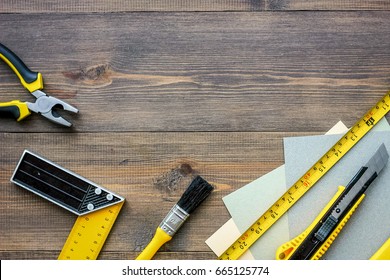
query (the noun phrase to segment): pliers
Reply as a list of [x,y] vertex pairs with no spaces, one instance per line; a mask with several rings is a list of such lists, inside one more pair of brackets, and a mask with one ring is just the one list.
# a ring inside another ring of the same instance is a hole
[[13,117],[18,121],[22,120],[31,114],[31,111],[39,114],[53,122],[65,126],[70,127],[72,124],[60,116],[54,109],[61,108],[64,110],[69,111],[74,113],[78,113],[78,109],[63,101],[57,98],[46,95],[47,94],[40,90],[43,89],[43,79],[41,73],[31,71],[16,54],[2,44],[0,42],[0,58],[6,62],[19,78],[23,86],[36,98],[35,102],[23,102],[19,100],[12,100],[14,101],[0,103],[0,116],[9,116]]

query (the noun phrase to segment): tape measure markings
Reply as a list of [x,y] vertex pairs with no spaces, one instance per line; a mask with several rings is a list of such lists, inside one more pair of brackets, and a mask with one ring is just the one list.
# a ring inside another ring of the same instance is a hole
[[376,124],[381,119],[385,116],[390,109],[390,91],[372,108],[333,146],[291,187],[256,221],[218,258],[221,260],[237,259],[252,245],[285,213],[328,171]]

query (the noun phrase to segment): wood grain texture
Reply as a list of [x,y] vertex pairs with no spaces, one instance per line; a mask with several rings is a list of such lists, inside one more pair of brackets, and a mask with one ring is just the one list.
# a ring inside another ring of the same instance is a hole
[[[340,119],[351,125],[389,90],[390,78],[390,12],[356,12],[318,13],[296,12],[291,13],[212,13],[175,14],[143,13],[71,15],[53,14],[42,19],[31,15],[3,15],[0,19],[1,29],[0,40],[20,55],[30,68],[43,72],[47,93],[62,98],[80,109],[78,116],[66,115],[75,125],[73,132],[129,131],[324,131]],[[3,120],[0,131],[36,132],[67,131],[35,115],[17,125],[13,120]],[[22,88],[11,70],[3,62],[0,66],[0,94],[3,100],[26,98],[32,100]],[[23,40],[19,36],[20,30],[14,26],[23,26]]]
[[333,11],[342,10],[346,11],[365,10],[390,10],[390,1],[372,0],[356,0],[358,1],[350,0],[339,1],[319,0],[267,0],[265,4],[265,9],[273,11],[300,11],[304,10],[309,11]]
[[9,182],[11,176],[24,148],[35,152],[125,197],[126,202],[105,245],[104,251],[113,252],[106,256],[116,258],[115,251],[120,256],[137,254],[144,248],[152,237],[156,228],[171,208],[179,199],[194,175],[199,174],[215,186],[215,190],[210,196],[193,214],[173,239],[160,250],[164,252],[183,252],[184,256],[195,256],[195,252],[211,252],[204,241],[218,228],[230,218],[222,202],[222,197],[282,164],[283,155],[282,146],[282,138],[286,134],[274,133],[84,133],[77,134],[53,133],[49,135],[41,133],[0,133],[0,142],[9,149],[1,151],[0,160],[0,203],[1,207],[0,216],[0,259],[12,258],[47,258],[47,251],[59,252],[76,218],[65,210]]
[[206,12],[215,11],[221,12],[228,11],[239,11],[243,12],[254,11],[292,11],[299,10],[322,11],[349,10],[349,11],[360,10],[390,10],[390,1],[370,0],[345,0],[341,1],[317,0],[214,0],[210,1],[194,0],[155,0],[151,1],[135,0],[130,1],[124,0],[113,0],[109,1],[99,0],[84,0],[80,1],[70,0],[65,0],[61,1],[55,0],[21,0],[17,1],[9,0],[4,0],[0,2],[0,12],[7,13],[56,13],[60,12],[73,13],[112,12]]
[[[61,128],[34,114],[20,123],[2,118],[0,128],[0,142],[3,148],[0,153],[0,259],[56,259],[76,218],[73,214],[9,182],[10,177],[24,149],[29,149],[125,197],[126,202],[100,255],[100,259],[134,259],[149,241],[161,220],[181,196],[193,176],[199,174],[215,186],[215,191],[187,221],[172,241],[162,247],[154,259],[215,259],[214,255],[204,241],[230,218],[221,198],[283,164],[283,137],[322,134],[340,119],[350,127],[390,89],[390,1],[265,0],[158,1],[48,0],[17,1],[3,0],[0,4],[0,41],[19,55],[30,68],[43,74],[46,92],[76,106],[80,111],[79,115],[62,114],[75,125],[72,129]],[[0,100],[34,100],[22,87],[14,74],[5,63],[0,63]]]
[[[31,251],[10,251],[0,252],[3,260],[26,260],[24,259],[33,260],[53,260],[57,258],[59,254],[59,251],[41,250],[35,250]],[[214,253],[210,252],[159,252],[154,256],[154,260],[213,260],[216,258]],[[112,251],[114,252],[106,251],[105,247],[99,256],[98,260],[134,260],[138,256],[139,252],[124,252]]]
[[73,13],[110,12],[171,12],[178,11],[183,12],[216,11],[251,11],[264,10],[265,0],[213,0],[209,1],[195,0],[155,0],[151,1],[133,0],[113,0],[109,1],[101,0],[81,0],[83,1],[67,0],[62,1],[54,0],[32,0],[34,1],[23,0],[19,1],[5,0],[0,3],[0,12],[9,12],[38,13],[69,12]]

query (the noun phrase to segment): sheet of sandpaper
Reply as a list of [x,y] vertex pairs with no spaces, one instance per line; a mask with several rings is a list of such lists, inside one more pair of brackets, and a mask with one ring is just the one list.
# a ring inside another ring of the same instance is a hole
[[[235,232],[235,228],[239,229],[243,232],[263,213],[286,191],[284,164],[265,175],[255,180],[234,192],[224,197],[223,200],[232,217],[233,221],[227,223],[214,235],[206,241],[210,248],[218,255],[224,251],[232,242],[226,240]],[[255,259],[275,259],[275,252],[282,242],[289,237],[288,220],[287,215],[283,215],[277,223],[272,226],[249,250]],[[348,128],[340,121],[327,132],[327,134],[336,134],[345,132]],[[233,237],[233,241],[241,235],[238,233]],[[223,234],[226,238],[220,238]]]
[[[225,197],[224,202],[232,217],[233,222],[227,223],[219,230],[220,236],[232,234],[232,224],[236,224],[238,228],[242,231],[246,230],[251,223],[258,218],[261,208],[267,209],[272,203],[276,201],[273,197],[268,195],[268,189],[274,190],[274,194],[278,198],[287,190],[288,185],[281,183],[285,180],[279,176],[284,174],[284,165],[265,175],[275,179],[275,183],[271,183],[272,187],[263,183],[264,176],[257,179]],[[287,214],[262,236],[250,249],[255,259],[275,259],[275,249],[290,237],[288,223]],[[215,253],[222,248],[227,248],[231,242],[227,242],[224,238],[213,238],[209,237],[207,244]],[[389,130],[390,127],[385,118],[373,128],[371,132],[385,130]],[[328,133],[341,132],[347,128],[340,122],[329,131]],[[278,228],[277,224],[280,224]]]
[[[366,197],[341,232],[322,259],[341,259],[346,260],[359,259],[368,260],[375,252],[390,236],[390,163],[388,163],[366,192]],[[390,154],[390,131],[371,132],[362,139],[322,178],[288,212],[288,218],[290,239],[298,235],[305,230],[336,192],[339,185],[346,186],[363,165],[364,166],[383,142]],[[330,135],[328,136],[293,137],[284,139],[285,164],[286,185],[291,185],[297,180],[330,148],[340,139],[340,135]]]
[[[285,185],[286,187],[284,164],[265,175],[248,184],[246,188],[241,188],[239,193],[229,196],[223,198],[225,204],[232,206],[228,209],[231,214],[234,221],[242,233],[247,229],[258,219],[260,214],[265,212],[269,207],[274,202],[285,192]],[[250,251],[255,259],[275,259],[275,250],[281,243],[281,241],[289,237],[288,223],[287,216],[282,216],[277,223],[274,224],[256,243],[251,246]]]

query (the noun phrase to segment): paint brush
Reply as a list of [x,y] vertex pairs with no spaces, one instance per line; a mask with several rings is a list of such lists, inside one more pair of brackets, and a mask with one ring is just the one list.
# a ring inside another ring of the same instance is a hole
[[190,184],[180,199],[172,208],[160,224],[156,231],[154,236],[151,241],[143,251],[135,260],[150,260],[152,258],[162,245],[171,240],[175,234],[184,223],[193,211],[207,198],[214,188],[205,180],[198,175]]

